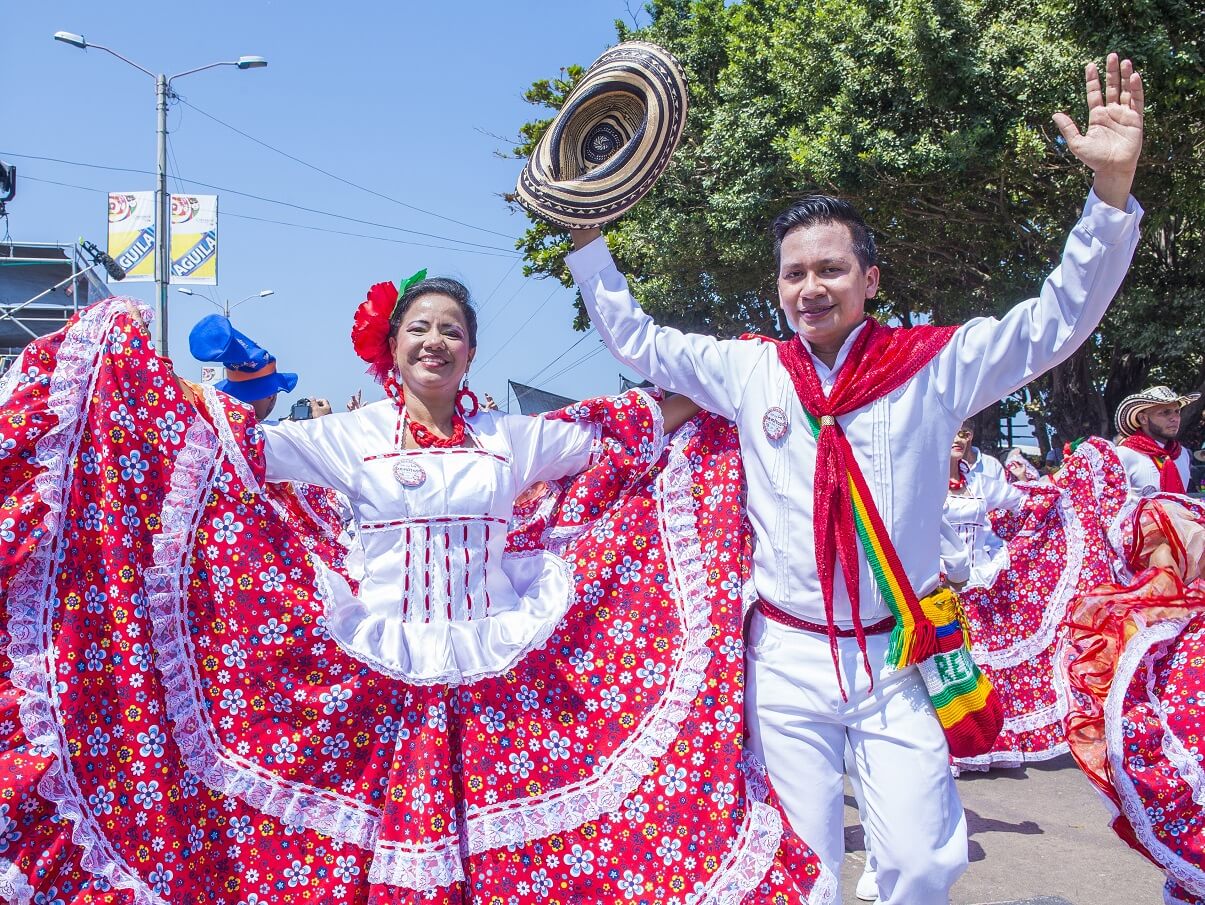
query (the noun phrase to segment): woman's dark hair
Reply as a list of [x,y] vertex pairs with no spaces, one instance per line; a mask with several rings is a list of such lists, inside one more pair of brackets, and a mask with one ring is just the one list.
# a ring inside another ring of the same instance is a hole
[[407,289],[398,302],[390,319],[388,336],[392,338],[396,337],[405,313],[412,304],[424,295],[437,294],[448,296],[457,302],[466,321],[470,348],[477,348],[477,312],[471,300],[469,290],[457,280],[446,277],[426,278]]
[[827,195],[812,195],[799,200],[777,216],[771,226],[776,264],[781,266],[781,249],[783,241],[793,230],[819,224],[842,223],[849,229],[853,251],[864,271],[877,264],[877,250],[874,237],[859,212],[847,201]]

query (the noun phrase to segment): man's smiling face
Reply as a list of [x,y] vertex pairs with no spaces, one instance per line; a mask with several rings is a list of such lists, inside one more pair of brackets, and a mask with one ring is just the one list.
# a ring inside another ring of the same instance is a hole
[[842,222],[820,222],[792,230],[782,240],[777,284],[780,304],[790,324],[822,359],[835,357],[844,341],[865,317],[865,302],[877,293],[880,271],[876,265],[863,269],[854,250],[850,229]]

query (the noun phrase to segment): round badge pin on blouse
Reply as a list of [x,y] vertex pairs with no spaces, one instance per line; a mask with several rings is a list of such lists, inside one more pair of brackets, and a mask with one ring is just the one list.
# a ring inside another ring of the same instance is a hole
[[789,424],[786,412],[781,407],[772,407],[764,414],[762,423],[763,429],[768,439],[775,442],[784,438],[788,431]]
[[393,471],[395,478],[404,486],[412,488],[417,487],[423,484],[427,475],[422,466],[411,457],[403,456],[394,466]]

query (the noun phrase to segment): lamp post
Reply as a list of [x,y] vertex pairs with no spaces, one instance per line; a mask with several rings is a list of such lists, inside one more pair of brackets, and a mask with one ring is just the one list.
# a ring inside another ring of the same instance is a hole
[[169,98],[174,97],[171,85],[175,79],[220,66],[235,66],[240,69],[262,68],[268,65],[267,60],[259,56],[241,56],[237,60],[216,62],[168,76],[154,73],[108,47],[87,42],[82,35],[61,31],[53,34],[53,39],[81,49],[94,48],[109,53],[156,80],[157,131],[157,173],[155,238],[156,242],[155,280],[157,287],[158,303],[157,344],[161,355],[168,356],[168,286],[170,279],[170,251],[168,234],[170,221],[170,197],[167,191],[167,106]]
[[264,298],[274,294],[274,290],[270,289],[264,289],[256,293],[249,295],[232,305],[227,300],[225,304],[220,304],[215,300],[203,295],[200,295],[190,288],[186,287],[177,287],[177,291],[185,295],[204,298],[223,310],[223,315],[228,319],[230,315],[230,311],[247,301],[256,298]]

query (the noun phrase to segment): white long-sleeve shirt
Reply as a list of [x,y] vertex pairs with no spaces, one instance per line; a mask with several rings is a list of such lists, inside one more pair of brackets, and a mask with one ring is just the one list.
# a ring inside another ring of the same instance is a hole
[[[904,386],[839,419],[912,585],[920,595],[934,587],[938,578],[940,524],[947,487],[950,439],[964,419],[1009,394],[1070,356],[1097,327],[1126,272],[1137,242],[1141,209],[1132,198],[1124,212],[1102,202],[1092,193],[1068,239],[1061,262],[1043,284],[1037,297],[1020,303],[1001,318],[977,318],[960,327],[942,350]],[[659,326],[640,309],[601,238],[568,256],[568,263],[595,326],[613,355],[660,387],[686,395],[702,407],[737,422],[748,485],[748,510],[755,534],[753,577],[759,595],[774,605],[811,622],[826,621],[814,551],[813,502],[816,444],[789,376],[772,344],[710,337]],[[861,617],[866,625],[889,615],[859,549]],[[863,324],[848,337],[831,369],[812,355],[822,387],[828,393]],[[852,627],[851,610],[843,578],[835,577],[834,616],[839,627]],[[772,407],[787,412],[787,436],[773,441],[763,428],[763,416]]]
[[[1123,446],[1117,446],[1116,452],[1126,472],[1132,496],[1149,496],[1159,491],[1161,482],[1159,470],[1150,456]],[[1179,472],[1184,488],[1188,489],[1191,472],[1191,455],[1185,447],[1173,464]]]
[[978,447],[971,447],[974,453],[975,461],[969,466],[967,474],[968,481],[977,481],[983,478],[1006,481],[1007,477],[1002,464],[996,457],[983,454]]

